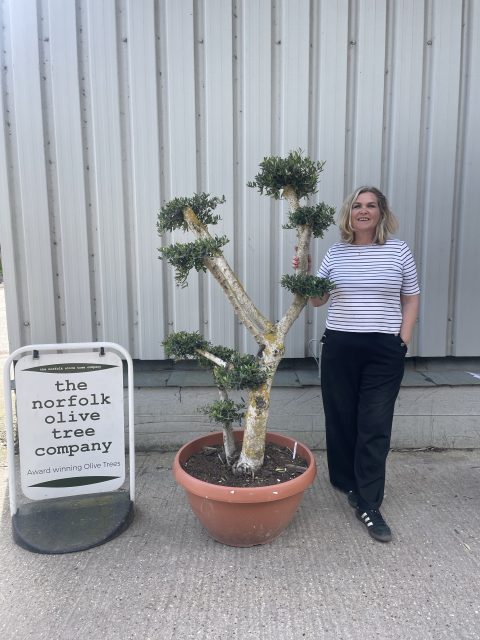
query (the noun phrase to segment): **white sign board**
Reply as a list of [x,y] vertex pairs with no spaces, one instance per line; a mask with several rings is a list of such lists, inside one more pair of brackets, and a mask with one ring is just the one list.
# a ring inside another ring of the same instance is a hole
[[39,359],[27,354],[16,365],[15,374],[22,492],[30,499],[38,500],[91,493],[113,491],[123,484],[125,477],[124,411],[122,361],[115,353],[42,354]]

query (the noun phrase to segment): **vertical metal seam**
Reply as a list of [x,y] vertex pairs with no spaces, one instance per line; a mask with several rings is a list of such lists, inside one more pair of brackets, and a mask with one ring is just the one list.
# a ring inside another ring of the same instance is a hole
[[[25,330],[22,320],[25,316],[26,303],[24,262],[18,259],[24,249],[20,245],[17,230],[17,217],[15,213],[18,209],[17,203],[18,199],[17,187],[15,177],[15,172],[18,176],[18,167],[15,171],[15,159],[14,146],[12,141],[15,119],[15,113],[13,105],[12,95],[9,91],[8,71],[12,69],[11,50],[11,36],[7,26],[9,22],[9,8],[7,2],[2,2],[0,8],[0,14],[2,34],[0,50],[0,90],[2,94],[0,102],[2,109],[0,115],[3,119],[5,148],[4,148],[8,188],[9,216],[9,233],[11,241],[11,247],[2,250],[2,262],[4,273],[9,279],[5,294],[7,299],[7,319],[10,344],[12,344],[14,333],[19,341],[26,341],[23,337]],[[8,302],[15,294],[15,309]],[[15,326],[13,320],[14,316],[16,321]],[[0,240],[4,242],[5,236]]]
[[[162,27],[165,24],[164,15],[160,7],[159,2],[154,2],[153,7],[155,26],[155,40],[156,76],[157,112],[158,138],[159,143],[158,156],[160,196],[160,207],[164,204],[166,197],[168,180],[166,174],[168,170],[167,154],[168,138],[166,130],[168,121],[167,112],[168,106],[164,96],[164,92],[166,74],[166,70],[163,64],[163,43],[164,41]],[[169,317],[171,300],[169,282],[166,266],[164,260],[160,260],[160,253],[159,256],[159,271],[162,282],[163,300],[162,308],[163,324],[166,334],[170,333]],[[159,247],[164,245],[163,239],[157,234]]]
[[52,278],[54,301],[55,333],[57,341],[61,342],[65,340],[64,330],[61,329],[62,319],[66,317],[65,302],[65,273],[60,269],[62,249],[62,240],[59,226],[58,213],[58,194],[56,186],[58,182],[58,176],[56,166],[55,135],[56,137],[54,116],[52,106],[51,70],[49,65],[50,59],[46,52],[49,47],[48,27],[49,7],[40,1],[37,5],[37,32],[41,102],[42,110],[43,152],[45,171],[50,240],[51,244],[50,248],[52,271]]
[[[233,155],[232,159],[233,185],[233,202],[229,203],[230,212],[235,212],[234,221],[233,256],[233,268],[235,272],[240,277],[243,271],[243,262],[240,242],[245,224],[244,200],[241,196],[242,190],[241,186],[246,182],[244,173],[245,163],[244,132],[244,117],[243,94],[241,81],[243,77],[244,67],[242,67],[243,57],[240,52],[244,50],[242,34],[243,22],[242,4],[236,0],[232,0],[232,69],[233,133]],[[237,347],[240,343],[241,324],[235,313],[234,322],[234,343]]]
[[[271,91],[272,96],[271,135],[271,154],[280,154],[282,147],[281,123],[282,119],[281,96],[282,83],[281,68],[282,27],[281,20],[281,10],[276,0],[272,0],[271,7],[271,57],[272,73],[271,80],[272,84]],[[272,197],[269,208],[270,213],[271,237],[276,240],[270,245],[270,273],[275,273],[278,260],[279,232],[276,213],[278,204]],[[270,315],[273,321],[277,321],[279,297],[276,287],[271,287],[269,293],[269,305]]]
[[92,232],[94,260],[94,268],[93,272],[95,297],[95,331],[97,340],[101,339],[105,329],[105,309],[101,270],[102,262],[99,221],[99,209],[97,179],[96,175],[97,169],[97,159],[94,146],[94,109],[92,85],[93,81],[92,66],[92,36],[90,27],[92,21],[91,10],[91,0],[84,0],[85,22],[80,28],[85,38],[85,65],[84,70],[88,99],[85,103],[88,110],[85,121],[89,163],[87,167],[88,175],[92,176],[89,181],[89,210],[92,228]]
[[346,134],[345,139],[345,153],[344,196],[353,190],[354,186],[353,174],[354,160],[354,152],[355,146],[354,142],[356,127],[355,119],[356,115],[356,102],[358,75],[358,57],[357,53],[358,39],[358,7],[357,0],[349,0],[348,17],[348,44],[346,90],[346,115],[345,130]]
[[[171,197],[170,186],[170,142],[168,134],[169,120],[169,106],[167,97],[168,91],[168,67],[165,61],[167,57],[166,50],[166,3],[154,2],[154,8],[155,14],[156,38],[157,78],[158,76],[157,91],[159,142],[160,146],[159,153],[159,162],[160,174],[159,178],[161,195],[161,207]],[[169,276],[168,267],[165,260],[161,260],[161,273],[163,288],[163,314],[164,330],[163,334],[166,338],[170,334],[173,324],[173,312],[172,307],[173,295],[172,288],[174,284]],[[159,236],[159,246],[162,247],[169,243]],[[171,239],[171,234],[167,232],[167,238]]]
[[80,107],[80,114],[81,120],[80,125],[82,141],[83,167],[83,180],[85,193],[87,238],[88,248],[88,264],[91,307],[90,313],[91,323],[91,335],[93,341],[98,340],[97,317],[97,295],[95,271],[96,267],[96,258],[94,230],[94,221],[92,209],[92,195],[93,191],[90,168],[92,164],[88,134],[88,118],[91,112],[88,108],[89,102],[87,95],[88,53],[88,46],[84,46],[85,29],[82,20],[82,5],[81,0],[76,0],[76,29],[77,40],[76,44],[77,68],[79,83]]
[[467,105],[466,94],[468,87],[468,78],[470,66],[470,54],[472,43],[472,37],[470,28],[471,20],[471,0],[462,0],[462,24],[459,89],[459,101],[457,127],[457,139],[455,168],[451,239],[452,237],[449,273],[449,281],[447,317],[447,354],[452,355],[455,350],[454,337],[454,328],[455,311],[458,295],[459,243],[461,223],[463,216],[463,168],[465,161],[466,117]]
[[384,71],[384,98],[383,115],[381,165],[381,172],[380,183],[383,190],[388,193],[391,186],[391,161],[393,128],[392,123],[392,110],[394,78],[393,50],[394,38],[395,3],[387,3],[386,8],[385,66]]
[[[205,85],[208,80],[206,76],[205,23],[205,13],[206,9],[205,0],[198,0],[193,2],[193,33],[194,41],[193,45],[194,63],[195,119],[196,187],[197,192],[207,190],[206,182],[208,158],[205,145],[206,137],[206,92]],[[208,275],[199,272],[194,276],[198,278],[198,286],[199,332],[203,335],[207,335],[210,330],[208,323],[208,311],[210,304],[210,292],[207,283]],[[183,194],[189,196],[193,194]]]
[[319,35],[319,29],[318,4],[314,0],[310,0],[309,5],[309,78],[308,115],[308,155],[315,157],[318,150],[317,134],[318,124],[318,113],[319,89],[318,74],[315,74],[315,66],[314,62],[319,63],[320,58]]
[[[426,187],[426,181],[429,171],[430,156],[428,152],[429,142],[429,125],[431,113],[431,104],[430,97],[432,78],[432,64],[430,43],[431,43],[432,15],[431,0],[425,0],[424,36],[424,54],[422,62],[422,100],[420,120],[420,132],[418,166],[417,201],[417,208],[415,253],[417,266],[420,276],[424,275],[425,261],[424,257],[425,251],[423,232],[425,228],[425,221],[428,189]],[[422,307],[420,307],[420,318],[422,313]],[[420,284],[425,284],[423,279]]]
[[[51,79],[50,68],[47,72],[46,47],[49,41],[45,35],[45,25],[48,20],[48,9],[43,2],[37,2],[37,39],[39,68],[38,69],[40,90],[43,149],[43,154],[45,174],[50,244],[51,271],[54,301],[53,313],[55,320],[55,334],[57,342],[63,341],[64,336],[61,328],[61,318],[65,316],[64,273],[60,274],[60,256],[63,249],[55,212],[55,199],[53,195],[56,191],[55,186],[58,182],[56,178],[55,144],[51,144],[55,139],[55,122],[49,122],[52,118]],[[56,200],[58,204],[58,193]]]
[[[318,71],[320,67],[320,16],[319,3],[314,0],[310,0],[309,9],[309,89],[308,112],[308,153],[311,158],[318,159],[319,151],[319,135],[318,137],[319,123],[320,85],[320,77]],[[308,356],[308,347],[310,340],[315,336],[311,335],[314,330],[313,317],[314,311],[312,305],[307,303],[305,310],[302,316],[304,323],[304,357]],[[311,198],[318,203],[319,199],[317,194]],[[313,261],[313,250],[312,252],[312,263]]]
[[205,85],[206,81],[205,48],[205,10],[206,12],[205,0],[197,0],[193,5],[194,66],[195,70],[195,86],[196,144],[196,172],[197,190],[201,191],[206,188],[206,177],[207,173],[206,169],[207,159],[205,151],[202,147],[202,143],[206,141],[206,124],[205,120],[206,108],[206,104]]
[[116,49],[118,72],[117,82],[119,102],[118,106],[119,116],[122,186],[123,205],[123,224],[125,229],[124,240],[126,258],[130,263],[129,268],[125,268],[126,282],[127,308],[127,325],[129,350],[133,353],[137,347],[140,351],[142,338],[138,331],[134,330],[135,313],[139,313],[139,301],[135,291],[136,274],[138,266],[135,256],[135,242],[129,242],[129,238],[134,238],[136,234],[135,223],[133,218],[134,212],[132,188],[133,166],[131,151],[132,147],[131,112],[131,103],[129,99],[128,59],[131,54],[128,38],[128,16],[125,0],[115,0],[115,15]]

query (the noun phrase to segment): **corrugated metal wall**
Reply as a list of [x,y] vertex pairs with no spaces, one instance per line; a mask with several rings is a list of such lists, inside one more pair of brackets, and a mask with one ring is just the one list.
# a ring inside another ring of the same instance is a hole
[[[301,148],[315,158],[328,161],[317,197],[339,207],[346,193],[364,182],[384,188],[400,221],[400,233],[415,252],[423,291],[420,323],[412,352],[424,356],[480,356],[480,249],[480,117],[480,1],[462,0],[2,0],[2,73],[0,147],[1,243],[6,285],[8,322],[12,348],[28,343],[105,339],[118,342],[140,359],[162,359],[161,339],[172,329],[201,330],[210,340],[249,349],[255,347],[209,277],[193,275],[186,290],[175,288],[172,269],[158,260],[155,224],[159,205],[170,197],[204,191],[228,197],[219,231],[231,237],[226,252],[255,301],[272,319],[278,319],[290,298],[278,285],[282,273],[289,272],[295,232],[282,230],[285,208],[246,187],[264,156]],[[325,311],[307,310],[291,332],[286,356],[303,357],[323,326]],[[339,234],[335,227],[314,249],[314,265]]]

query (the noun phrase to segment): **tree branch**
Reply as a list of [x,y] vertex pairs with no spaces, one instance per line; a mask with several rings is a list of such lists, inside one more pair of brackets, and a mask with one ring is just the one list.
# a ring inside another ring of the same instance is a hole
[[198,354],[204,358],[209,360],[218,366],[223,367],[221,368],[226,368],[228,367],[228,363],[227,363],[218,357],[205,350],[197,348],[195,350]]
[[[205,258],[205,264],[213,276],[221,286],[241,321],[250,332],[259,345],[264,343],[263,334],[272,330],[273,326],[256,307],[244,289],[240,281],[222,254],[216,257],[211,257]],[[199,238],[212,238],[206,226],[201,223],[193,210],[188,206],[184,211],[184,218],[190,230]]]
[[[223,437],[224,449],[227,462],[231,467],[235,459],[236,446],[235,443],[232,425],[231,423],[223,423]],[[229,400],[226,390],[219,387],[218,389],[221,400],[225,401],[225,402]]]
[[[299,261],[299,270],[303,273],[308,273],[309,267],[308,261],[312,231],[310,227],[306,225],[302,225],[297,228],[297,254]],[[284,338],[297,318],[307,303],[306,299],[296,294],[291,304],[277,325],[277,329],[278,335]],[[283,191],[283,197],[287,200],[291,212],[296,211],[299,207],[299,201],[295,191],[292,187],[286,186]]]

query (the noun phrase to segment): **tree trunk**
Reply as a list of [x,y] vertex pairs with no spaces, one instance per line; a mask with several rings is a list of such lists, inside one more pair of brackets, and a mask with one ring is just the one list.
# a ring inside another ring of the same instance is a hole
[[[231,422],[227,422],[222,424],[224,449],[226,460],[228,465],[232,466],[235,459],[236,445],[234,439],[234,434],[232,424]],[[228,400],[228,395],[224,389],[219,389],[219,394],[221,399],[225,401]]]
[[270,334],[270,339],[266,344],[262,356],[262,364],[268,373],[268,377],[264,383],[254,390],[250,391],[247,408],[242,450],[239,459],[234,471],[239,474],[253,474],[261,468],[263,464],[265,448],[265,441],[269,412],[271,390],[274,376],[284,354],[284,345],[282,340]]

